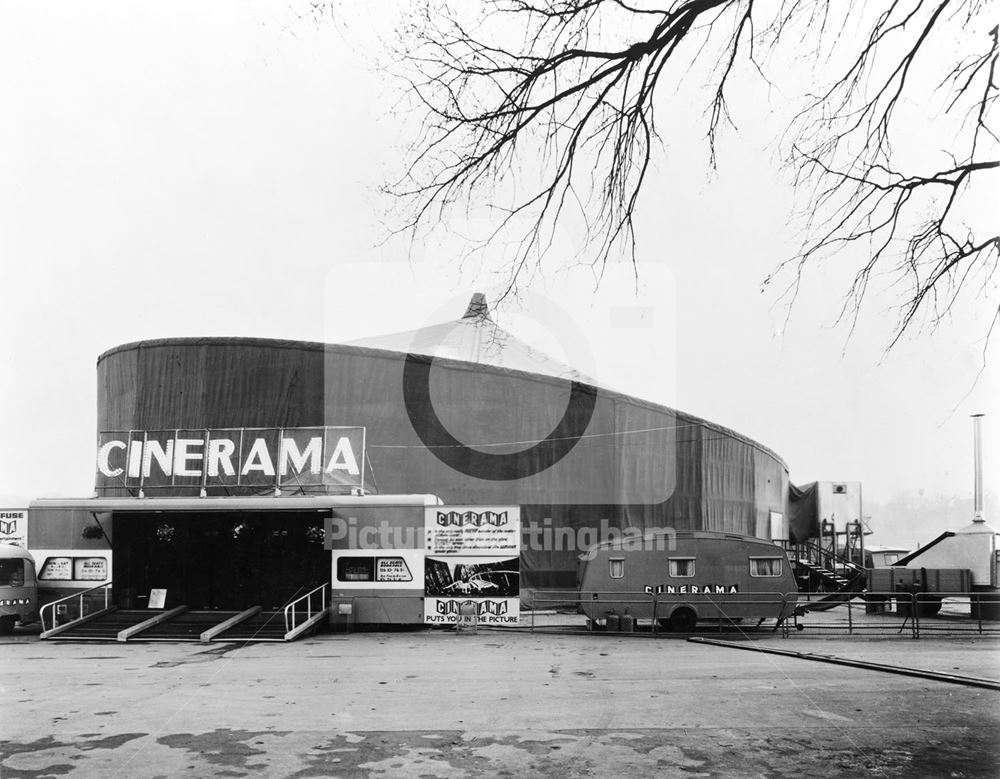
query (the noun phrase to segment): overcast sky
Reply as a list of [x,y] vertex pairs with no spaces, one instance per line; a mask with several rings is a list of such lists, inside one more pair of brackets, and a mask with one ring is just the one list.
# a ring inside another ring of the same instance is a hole
[[[0,6],[0,225],[0,352],[4,377],[0,397],[0,502],[16,507],[37,496],[86,496],[92,492],[96,413],[95,360],[108,347],[140,339],[177,336],[248,336],[341,342],[460,317],[472,292],[496,293],[495,254],[457,267],[462,245],[446,236],[408,252],[400,243],[380,245],[386,204],[374,191],[397,165],[414,123],[391,113],[397,95],[373,64],[396,21],[365,6],[334,24],[299,18],[307,3],[5,3]],[[680,118],[655,171],[638,220],[639,282],[627,267],[612,269],[597,293],[588,269],[548,270],[521,301],[495,312],[498,323],[535,345],[612,386],[725,424],[772,448],[789,463],[792,481],[861,480],[877,541],[913,543],[969,522],[972,486],[971,413],[986,412],[986,493],[998,492],[997,359],[979,376],[985,320],[979,311],[960,311],[944,330],[903,341],[889,356],[882,354],[892,326],[891,295],[875,295],[852,336],[835,321],[852,257],[809,273],[788,323],[774,293],[760,291],[761,280],[796,247],[788,216],[793,197],[769,147],[777,128],[749,111],[723,145],[719,175],[707,176],[698,110]],[[581,235],[568,225],[556,240],[554,256],[571,259]],[[908,499],[930,516],[918,529],[899,506]],[[766,107],[769,101],[749,88],[735,108]]]

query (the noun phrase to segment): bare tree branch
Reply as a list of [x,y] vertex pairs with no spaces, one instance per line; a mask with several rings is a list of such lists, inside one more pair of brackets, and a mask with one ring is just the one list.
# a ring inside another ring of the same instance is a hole
[[[883,4],[789,0],[765,6],[755,0],[664,0],[660,5],[618,0],[486,0],[474,5],[424,0],[412,22],[401,33],[400,61],[410,67],[409,91],[427,117],[402,177],[385,188],[399,199],[406,215],[399,231],[414,235],[452,217],[459,206],[487,201],[495,214],[495,228],[476,248],[513,236],[517,249],[506,270],[508,294],[543,261],[557,225],[578,214],[584,219],[588,252],[578,260],[601,268],[619,252],[635,260],[636,232],[633,220],[659,142],[657,111],[693,73],[711,73],[705,86],[704,127],[709,163],[714,169],[720,129],[734,126],[727,98],[733,79],[745,71],[770,82],[765,63],[787,64],[814,55],[823,86],[804,100],[783,141],[796,187],[805,195],[805,237],[797,254],[783,262],[763,284],[782,283],[790,305],[805,271],[818,261],[851,245],[867,252],[844,299],[842,314],[854,326],[873,279],[898,284],[899,318],[889,348],[906,332],[942,322],[963,293],[997,310],[994,273],[1000,254],[996,214],[985,225],[967,220],[968,208],[996,178],[1000,149],[992,112],[997,96],[997,26],[980,0],[896,0]],[[935,95],[943,101],[939,121],[954,130],[940,164],[898,149],[907,138],[914,109]],[[950,61],[941,52],[958,31],[963,46]]]

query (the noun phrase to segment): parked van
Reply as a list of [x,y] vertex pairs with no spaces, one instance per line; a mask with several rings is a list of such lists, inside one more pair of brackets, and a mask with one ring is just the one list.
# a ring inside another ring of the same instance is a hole
[[38,620],[38,602],[37,581],[33,556],[26,550],[17,546],[0,544],[0,634],[9,634],[13,632],[15,625],[19,621],[23,624]]
[[736,620],[751,618],[783,620],[794,613],[797,600],[797,587],[786,552],[770,541],[747,536],[700,531],[660,532],[638,537],[626,537],[597,544],[579,557],[578,577],[581,609],[597,627],[628,613],[637,620],[650,620],[678,632],[690,632],[700,620]]

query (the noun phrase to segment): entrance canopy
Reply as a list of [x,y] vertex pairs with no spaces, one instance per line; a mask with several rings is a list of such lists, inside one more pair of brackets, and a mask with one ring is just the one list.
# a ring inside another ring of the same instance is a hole
[[[40,499],[29,504],[29,532],[34,532],[34,547],[51,557],[75,561],[80,548],[105,561],[102,579],[110,569],[114,602],[119,609],[145,608],[144,600],[155,590],[167,593],[166,607],[184,606],[195,611],[263,609],[274,612],[331,580],[330,537],[343,529],[347,538],[358,523],[364,528],[378,523],[399,524],[407,517],[417,517],[422,528],[425,508],[441,505],[440,498],[429,494],[360,496],[338,495],[278,496]],[[346,520],[332,534],[329,523],[339,517]]]
[[425,494],[399,495],[348,496],[344,495],[229,497],[184,498],[180,497],[53,499],[39,499],[29,503],[29,509],[42,510],[50,509],[73,510],[82,510],[94,512],[173,512],[182,511],[197,512],[218,511],[231,512],[254,511],[313,511],[361,506],[372,507],[409,506],[435,506],[443,503],[436,495]]

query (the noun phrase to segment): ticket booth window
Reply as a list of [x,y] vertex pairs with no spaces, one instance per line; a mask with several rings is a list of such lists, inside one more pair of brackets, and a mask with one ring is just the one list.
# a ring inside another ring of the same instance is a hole
[[374,581],[374,557],[340,557],[337,563],[337,577],[338,581],[350,582],[365,581]]

